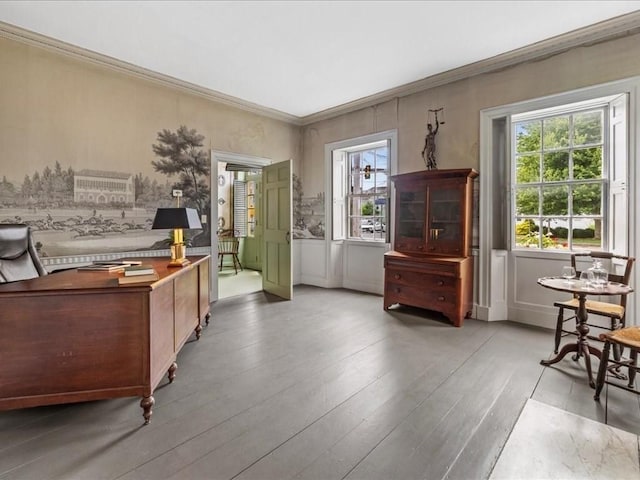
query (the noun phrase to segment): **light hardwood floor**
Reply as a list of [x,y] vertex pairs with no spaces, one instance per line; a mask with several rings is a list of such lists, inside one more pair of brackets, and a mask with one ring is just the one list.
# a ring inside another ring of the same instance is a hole
[[539,360],[552,355],[552,332],[505,322],[466,321],[463,328],[455,328],[436,314],[411,308],[384,312],[381,297],[352,291],[296,286],[293,301],[282,301],[261,292],[222,300],[213,305],[211,324],[203,330],[201,340],[188,342],[179,355],[176,381],[159,387],[151,424],[143,427],[139,399],[128,398],[0,412],[0,479],[139,479],[143,478],[208,479],[480,479],[488,477],[528,398],[635,433],[640,434],[640,396],[610,388],[599,404],[593,401],[583,364],[566,359],[552,367],[541,367]]

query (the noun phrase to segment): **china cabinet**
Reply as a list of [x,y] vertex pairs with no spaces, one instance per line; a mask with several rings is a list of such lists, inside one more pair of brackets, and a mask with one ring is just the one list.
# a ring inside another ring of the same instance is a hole
[[456,326],[462,326],[464,318],[470,316],[473,298],[473,259],[471,255],[473,180],[479,175],[474,169],[451,169],[447,170],[430,170],[391,176],[395,186],[395,226],[392,251],[386,253],[384,262],[385,270],[384,306],[386,310],[394,304],[403,304],[441,312]]

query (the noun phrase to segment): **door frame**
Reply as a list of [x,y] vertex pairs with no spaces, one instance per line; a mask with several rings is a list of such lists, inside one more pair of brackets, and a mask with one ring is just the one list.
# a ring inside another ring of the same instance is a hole
[[[211,149],[211,187],[210,204],[211,218],[207,221],[217,224],[218,214],[218,182],[216,181],[218,174],[218,162],[223,162],[241,165],[254,169],[260,169],[273,163],[271,159],[243,154],[222,151]],[[217,301],[219,296],[218,281],[217,253],[218,243],[216,232],[218,228],[211,224],[211,244],[212,260],[210,263],[210,298],[211,302]]]

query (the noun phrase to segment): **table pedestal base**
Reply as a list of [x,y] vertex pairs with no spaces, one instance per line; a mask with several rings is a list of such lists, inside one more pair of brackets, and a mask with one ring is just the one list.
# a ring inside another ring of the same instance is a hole
[[594,355],[600,359],[601,355],[600,350],[588,344],[588,341],[579,341],[575,343],[565,345],[555,357],[549,360],[541,360],[540,364],[544,366],[548,366],[556,363],[563,359],[569,352],[577,352],[573,359],[577,361],[580,357],[584,357],[589,381],[589,385],[593,388],[595,388],[595,383],[593,379],[590,355]]

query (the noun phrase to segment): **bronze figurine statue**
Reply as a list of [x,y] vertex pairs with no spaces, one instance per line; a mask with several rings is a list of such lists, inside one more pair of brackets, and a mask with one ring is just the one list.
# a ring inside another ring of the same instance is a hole
[[[440,123],[438,119],[438,112],[443,110],[443,108],[435,110],[431,110],[427,111],[435,113],[435,131],[432,124],[430,121],[427,125],[428,132],[425,138],[425,144],[422,152],[422,156],[425,162],[425,164],[428,170],[433,170],[437,169],[435,154],[436,147],[435,144],[435,137],[439,129]],[[444,121],[440,122],[444,124]]]

